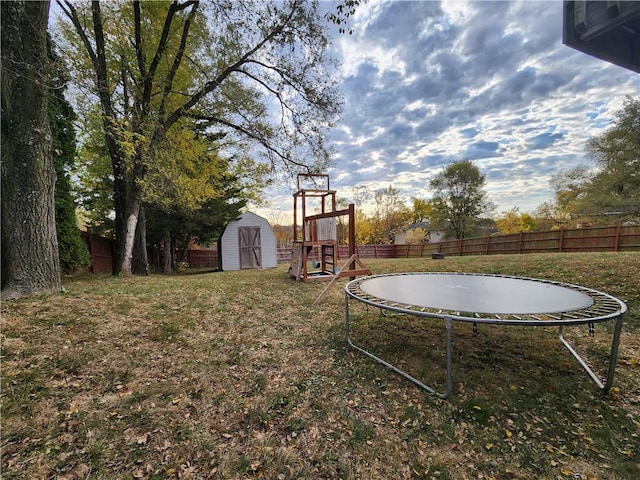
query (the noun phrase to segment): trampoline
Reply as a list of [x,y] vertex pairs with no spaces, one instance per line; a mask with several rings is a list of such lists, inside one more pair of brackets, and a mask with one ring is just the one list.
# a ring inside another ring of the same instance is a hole
[[[347,344],[368,356],[429,392],[446,399],[453,391],[452,352],[452,326],[454,322],[478,323],[511,326],[549,326],[558,327],[560,340],[600,389],[607,391],[612,387],[624,314],[627,309],[625,303],[610,295],[582,286],[539,279],[500,275],[440,272],[418,272],[368,276],[351,281],[345,287],[345,331]],[[443,320],[446,328],[446,391],[441,394],[404,371],[354,343],[350,334],[350,319],[349,304],[351,299],[380,309],[404,314]],[[594,323],[615,321],[607,372],[604,382],[570,344],[562,333],[565,326],[588,324],[592,334]]]

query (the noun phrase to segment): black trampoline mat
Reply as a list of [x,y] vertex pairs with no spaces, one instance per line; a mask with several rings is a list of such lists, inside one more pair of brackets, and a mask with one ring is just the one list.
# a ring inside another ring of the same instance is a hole
[[531,279],[485,275],[446,273],[417,273],[413,274],[382,275],[363,279],[360,283],[360,289],[367,294],[385,301],[431,309],[459,312],[505,315],[553,314],[589,308],[593,305],[593,300],[589,295],[568,287]]

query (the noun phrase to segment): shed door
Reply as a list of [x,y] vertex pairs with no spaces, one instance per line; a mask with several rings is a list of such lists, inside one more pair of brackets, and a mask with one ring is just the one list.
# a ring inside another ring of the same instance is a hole
[[239,227],[239,234],[240,269],[248,269],[261,268],[262,264],[261,248],[260,227]]

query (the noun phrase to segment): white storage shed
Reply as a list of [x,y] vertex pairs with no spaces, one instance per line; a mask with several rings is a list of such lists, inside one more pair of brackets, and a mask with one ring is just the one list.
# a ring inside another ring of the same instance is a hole
[[277,268],[277,251],[275,234],[266,219],[250,212],[246,212],[226,225],[218,243],[218,262],[220,270],[256,269],[261,268]]

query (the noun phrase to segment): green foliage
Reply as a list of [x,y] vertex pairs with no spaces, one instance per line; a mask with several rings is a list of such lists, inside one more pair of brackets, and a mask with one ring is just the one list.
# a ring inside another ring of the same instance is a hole
[[48,103],[48,111],[52,136],[52,155],[54,167],[56,172],[55,202],[56,227],[61,271],[67,274],[75,272],[91,263],[88,250],[80,235],[80,231],[77,224],[76,209],[71,183],[70,174],[74,167],[76,152],[76,138],[73,123],[77,117],[64,96],[66,80],[59,59],[49,41],[49,56],[54,66]]
[[325,15],[325,18],[339,27],[339,33],[343,34],[347,32],[351,35],[353,33],[353,29],[349,26],[349,17],[354,15],[358,6],[362,3],[366,3],[366,0],[345,0],[336,6],[335,12],[330,12]]
[[215,153],[210,154],[207,150],[214,147],[205,137],[200,137],[193,130],[182,126],[172,129],[164,140],[155,150],[155,162],[149,164],[149,169],[144,179],[145,189],[145,202],[165,211],[181,210],[190,211],[195,210],[207,200],[217,195],[212,180],[223,175]]
[[555,199],[558,209],[570,217],[575,217],[585,212],[585,208],[589,208],[585,195],[592,173],[587,166],[581,165],[570,170],[561,172],[552,176],[551,185],[555,193]]
[[81,210],[92,230],[97,235],[108,237],[113,237],[115,233],[115,225],[113,216],[114,204],[114,176],[100,121],[99,113],[95,111],[84,119],[84,141],[80,148],[77,163],[77,175],[79,182],[78,190]]
[[[111,119],[118,127],[114,134],[124,151],[131,153],[144,148],[137,144],[133,134],[141,134],[151,148],[182,118],[192,118],[205,125],[226,131],[228,144],[239,149],[244,141],[261,147],[272,167],[282,163],[285,168],[322,168],[329,160],[327,147],[324,143],[324,129],[336,120],[340,105],[333,60],[327,56],[328,38],[316,3],[224,1],[202,4],[195,2],[142,2],[134,8],[129,4],[104,3],[98,8],[105,39],[106,82],[111,86]],[[86,45],[95,49],[96,41],[93,7],[62,2],[64,14],[78,24],[59,24],[75,74],[74,81],[90,91],[95,90],[95,71]],[[270,107],[272,100],[280,105],[276,110]],[[347,11],[336,16],[344,19]],[[129,133],[117,132],[124,127]],[[156,162],[155,156],[147,161]]]
[[412,201],[413,210],[412,208],[412,222],[420,222],[431,221],[435,214],[433,202],[430,200],[421,199],[413,196]]
[[471,160],[463,160],[454,162],[443,168],[442,172],[430,180],[430,185],[435,193],[433,199],[434,217],[439,222],[448,220],[451,232],[456,238],[465,238],[474,233],[481,215],[490,211],[494,208],[483,189],[486,182],[485,176],[481,173],[478,167]]
[[538,207],[536,214],[543,219],[551,220],[557,226],[581,224],[608,224],[627,221],[636,222],[640,220],[640,100],[628,97],[625,101],[622,109],[616,113],[612,126],[601,134],[589,140],[586,148],[587,152],[596,162],[596,169],[582,165],[570,170],[561,172],[552,178],[551,184],[555,192],[554,202],[549,202]]
[[201,204],[198,208],[192,210],[182,209],[175,209],[169,212],[152,205],[146,208],[147,215],[148,241],[149,245],[160,245],[166,232],[170,233],[173,244],[182,249],[186,248],[192,239],[202,245],[214,243],[219,237],[227,222],[237,217],[247,202],[242,189],[238,184],[237,179],[228,174],[218,179],[213,186],[216,190],[217,194]]
[[[211,189],[210,177],[222,174],[207,162],[202,149],[211,145],[199,139],[194,131],[217,137],[217,148],[228,158],[251,157],[261,164],[260,182],[266,169],[288,171],[322,171],[330,162],[330,149],[324,142],[326,130],[336,122],[341,105],[333,59],[328,56],[329,46],[326,23],[321,19],[317,2],[259,2],[230,0],[214,2],[94,2],[89,5],[62,0],[57,3],[70,23],[59,27],[74,73],[74,80],[81,90],[91,92],[85,111],[91,129],[101,130],[106,148],[95,143],[88,148],[99,164],[85,167],[92,177],[102,171],[102,185],[112,181],[118,263],[117,269],[130,270],[132,232],[141,203],[148,202],[163,211],[179,210],[194,211],[218,194]],[[349,2],[340,8],[334,21],[351,15],[356,2]],[[108,153],[112,172],[106,175],[102,162],[104,152]],[[106,204],[107,195],[102,191],[97,195],[102,206]],[[98,123],[92,119],[97,109],[100,113]]]
[[513,207],[512,209],[502,212],[501,216],[496,220],[496,224],[501,233],[505,234],[523,232],[529,232],[534,230],[536,226],[535,219],[530,215],[526,213],[519,213],[519,207]]
[[634,99],[627,97],[621,110],[617,112],[612,126],[602,134],[591,139],[588,145],[587,150],[597,162],[598,169],[590,180],[586,193],[587,201],[591,202],[599,213],[610,216],[614,215],[619,222],[627,220],[640,221],[640,98]]
[[375,208],[373,215],[369,217],[358,211],[356,213],[356,242],[362,244],[385,244],[393,242],[395,234],[403,227],[410,223],[411,219],[411,212],[405,204],[403,199],[398,189],[390,185],[389,187],[377,190],[374,194]]
[[405,204],[403,199],[398,189],[390,185],[385,189],[381,189],[375,192],[374,197],[376,208],[374,213],[374,217],[378,226],[378,230],[377,234],[379,241],[374,243],[391,243],[398,230],[410,222],[411,213]]

